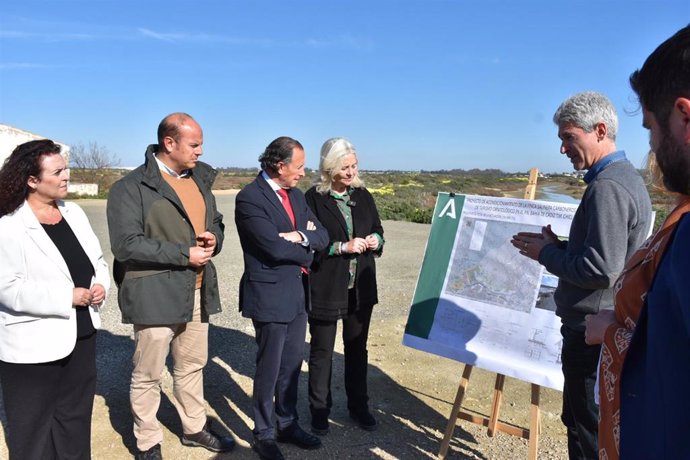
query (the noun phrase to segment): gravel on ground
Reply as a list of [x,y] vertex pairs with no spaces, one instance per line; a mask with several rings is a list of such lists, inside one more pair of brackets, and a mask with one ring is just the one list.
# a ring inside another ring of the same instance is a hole
[[[341,342],[336,345],[333,379],[334,404],[331,414],[331,431],[323,440],[323,448],[313,451],[304,451],[292,446],[280,445],[287,459],[412,459],[437,457],[463,369],[463,364],[403,346],[401,342],[430,227],[424,224],[384,221],[386,244],[382,258],[377,262],[380,303],[375,307],[369,338],[369,372],[370,406],[380,425],[375,432],[362,431],[348,417],[343,385],[343,352]],[[251,449],[251,398],[255,351],[253,327],[238,311],[238,286],[243,267],[241,250],[234,223],[234,193],[222,193],[217,196],[219,208],[225,217],[226,233],[224,249],[214,260],[218,270],[223,312],[212,317],[209,344],[209,361],[204,374],[208,413],[218,430],[230,434],[238,441],[235,450],[227,454],[214,454],[203,449],[186,447],[180,443],[181,427],[172,402],[172,381],[168,372],[164,376],[159,419],[164,431],[163,456],[168,459],[258,459]],[[92,439],[93,458],[106,460],[131,458],[136,449],[128,400],[133,345],[131,325],[121,325],[116,299],[118,290],[112,289],[102,313],[103,328],[99,331],[97,361],[99,378],[93,412]],[[450,444],[449,459],[527,459],[528,440],[501,433],[489,438],[485,427],[459,420]],[[539,459],[567,459],[565,431],[560,421],[561,392],[543,388],[541,392],[541,429],[539,441]],[[530,384],[506,377],[500,421],[527,428],[529,424]],[[485,416],[490,413],[495,374],[474,368],[463,408]],[[103,200],[83,200],[78,203],[84,208],[103,247],[107,260],[111,261]],[[307,336],[300,386],[299,421],[305,429],[309,427],[306,378],[307,374],[308,340]],[[8,457],[4,437],[6,422],[0,401],[0,459]]]

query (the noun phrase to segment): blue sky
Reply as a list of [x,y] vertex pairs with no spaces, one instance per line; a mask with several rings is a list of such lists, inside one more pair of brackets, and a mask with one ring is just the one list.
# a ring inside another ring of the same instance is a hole
[[543,171],[569,171],[571,163],[560,153],[552,114],[563,99],[582,90],[606,92],[620,111],[619,145],[636,165],[641,165],[649,144],[627,78],[656,46],[690,21],[690,3],[683,1],[589,0],[464,1],[422,0],[347,1],[115,0],[3,0],[0,4],[0,122],[68,143],[96,141],[118,156],[123,167],[141,164],[146,144],[154,143],[157,124],[166,113],[183,110],[194,116],[205,130],[205,160],[215,166],[253,167],[266,145],[281,134],[295,137],[305,145],[308,167],[317,167],[319,147],[328,137],[346,136],[357,146],[362,169],[446,169],[497,168],[509,172],[538,167]]

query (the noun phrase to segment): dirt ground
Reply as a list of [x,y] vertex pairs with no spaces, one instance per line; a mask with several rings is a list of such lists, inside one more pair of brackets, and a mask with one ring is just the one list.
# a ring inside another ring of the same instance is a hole
[[[370,433],[358,429],[348,418],[342,378],[342,344],[336,346],[333,381],[334,405],[331,415],[331,432],[323,438],[324,447],[315,451],[303,451],[292,446],[280,447],[287,458],[321,459],[326,458],[369,458],[392,459],[432,458],[437,457],[464,364],[402,346],[401,341],[430,226],[419,224],[385,221],[384,225],[386,242],[383,257],[377,262],[380,304],[374,309],[369,342],[369,381],[371,410],[379,421],[378,430]],[[165,375],[159,418],[164,431],[163,456],[169,459],[241,459],[258,458],[251,449],[251,392],[255,347],[251,322],[241,317],[237,310],[237,289],[242,269],[241,252],[234,224],[234,193],[218,194],[219,209],[225,215],[226,235],[224,250],[215,260],[219,275],[224,312],[211,318],[209,361],[205,371],[205,394],[209,415],[220,429],[234,436],[238,445],[232,453],[217,455],[200,448],[183,447],[180,443],[181,428],[172,401],[171,378]],[[92,448],[94,459],[130,459],[135,448],[128,395],[133,345],[130,326],[121,324],[113,289],[102,314],[103,326],[98,338],[98,364],[99,380],[93,413]],[[463,421],[456,426],[448,457],[460,459],[510,459],[527,458],[527,440],[501,433],[489,438],[486,428]],[[560,422],[561,392],[542,388],[539,457],[545,459],[567,458],[565,432]],[[500,421],[528,428],[530,387],[528,383],[506,378]],[[491,407],[495,374],[474,369],[463,408],[488,417]],[[105,218],[105,201],[87,200],[79,202],[89,216],[109,261],[111,262]],[[306,361],[302,369],[299,404],[301,424],[306,428],[310,425],[306,398]],[[5,420],[0,404],[0,458],[8,458],[4,440]],[[304,358],[308,355],[308,336]]]

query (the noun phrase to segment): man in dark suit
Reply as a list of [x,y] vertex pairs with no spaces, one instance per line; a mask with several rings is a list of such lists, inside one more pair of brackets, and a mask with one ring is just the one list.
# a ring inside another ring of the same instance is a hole
[[257,345],[256,372],[253,385],[254,439],[253,448],[262,459],[283,459],[275,441],[290,443],[306,449],[319,448],[321,443],[320,439],[307,433],[299,426],[296,408],[299,376],[306,332],[309,287],[307,270],[313,259],[313,251],[324,249],[328,243],[328,234],[307,206],[303,193],[295,187],[304,176],[304,149],[299,142],[288,137],[281,137],[271,142],[259,158],[262,170],[255,180],[240,191],[236,198],[235,219],[243,251],[245,268],[240,284],[240,309],[243,315],[253,320]]

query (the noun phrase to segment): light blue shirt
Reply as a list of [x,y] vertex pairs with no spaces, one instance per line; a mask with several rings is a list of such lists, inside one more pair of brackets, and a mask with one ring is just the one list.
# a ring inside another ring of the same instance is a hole
[[585,175],[583,179],[587,184],[593,181],[598,174],[608,166],[613,163],[621,160],[625,160],[626,156],[624,151],[620,150],[607,155],[594,164],[588,171]]

